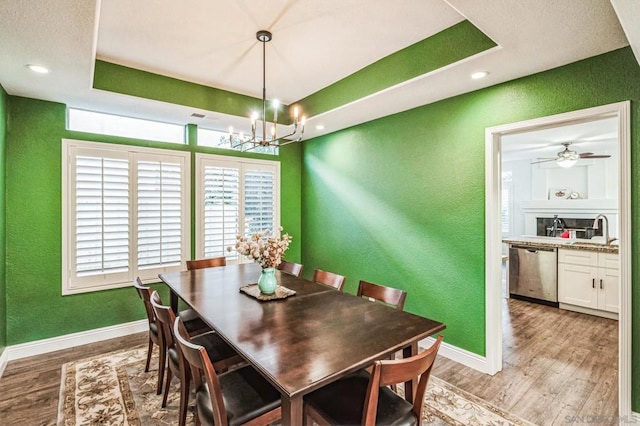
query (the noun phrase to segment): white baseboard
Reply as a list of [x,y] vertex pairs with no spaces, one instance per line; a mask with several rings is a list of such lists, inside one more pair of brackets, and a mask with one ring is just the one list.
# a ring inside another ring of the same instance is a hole
[[146,319],[86,331],[15,345],[9,346],[5,349],[0,357],[0,378],[4,370],[7,362],[13,360],[69,348],[119,337],[141,332],[148,330],[148,322]]
[[[464,365],[484,373],[488,373],[488,365],[485,357],[476,354],[449,344],[443,341],[440,346],[438,354]],[[435,339],[431,337],[427,337],[419,342],[419,346],[427,348],[435,342]]]
[[5,348],[0,356],[0,378],[1,378],[3,374],[9,360],[7,348]]

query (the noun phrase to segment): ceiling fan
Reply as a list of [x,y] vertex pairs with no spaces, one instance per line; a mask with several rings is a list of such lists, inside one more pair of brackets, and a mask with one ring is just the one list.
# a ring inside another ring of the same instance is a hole
[[538,161],[533,162],[530,164],[535,164],[547,162],[554,161],[561,167],[568,168],[572,166],[576,163],[578,159],[589,159],[610,158],[612,155],[600,154],[596,154],[589,152],[579,153],[573,150],[570,150],[569,147],[573,142],[565,142],[561,144],[564,146],[564,150],[557,153],[557,157],[551,158],[538,158]]

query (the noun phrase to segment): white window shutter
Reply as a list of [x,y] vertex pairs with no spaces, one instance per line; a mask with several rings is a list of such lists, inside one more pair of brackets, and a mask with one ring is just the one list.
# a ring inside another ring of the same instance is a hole
[[78,156],[76,164],[76,242],[75,271],[78,276],[85,276],[129,271],[129,166],[127,160],[95,157]]
[[180,265],[182,252],[182,175],[181,164],[163,161],[137,161],[137,265],[139,269],[164,267]]
[[261,231],[270,230],[276,235],[278,231],[275,227],[275,174],[273,170],[247,169],[244,173],[244,234],[249,236]]
[[206,166],[204,170],[204,218],[203,230],[204,236],[204,257],[216,257],[226,255],[230,258],[237,258],[235,251],[228,253],[226,247],[235,245],[235,237],[240,231],[239,217],[240,205],[240,168],[230,167]]

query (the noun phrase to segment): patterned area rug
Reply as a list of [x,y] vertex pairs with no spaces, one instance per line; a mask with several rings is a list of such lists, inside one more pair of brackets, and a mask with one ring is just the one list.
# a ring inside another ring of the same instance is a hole
[[[162,395],[155,394],[157,361],[157,348],[152,361],[150,371],[145,374],[146,346],[124,351],[119,351],[65,364],[62,368],[62,378],[57,426],[119,425],[170,425],[177,424],[179,397],[179,385],[177,379],[173,380],[167,407],[162,410],[161,406]],[[435,377],[431,377],[427,391],[423,413],[422,425],[533,425]],[[193,424],[193,406],[187,416],[187,424]]]

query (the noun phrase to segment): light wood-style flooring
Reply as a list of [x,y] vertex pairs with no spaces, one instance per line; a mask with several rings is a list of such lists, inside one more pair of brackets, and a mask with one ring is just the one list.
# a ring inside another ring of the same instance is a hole
[[0,381],[0,426],[17,426],[56,425],[57,418],[61,373],[61,368],[64,363],[89,357],[96,355],[148,343],[148,333],[144,332],[124,337],[86,345],[13,361],[9,362]]
[[[494,376],[488,376],[440,356],[434,367],[434,375],[531,422],[541,425],[575,423],[579,416],[617,416],[617,322],[605,319],[516,300],[507,299],[504,306],[504,370]],[[0,425],[56,425],[61,367],[63,363],[99,354],[147,343],[146,332],[125,337],[9,362],[0,383]]]
[[568,311],[514,299],[505,299],[503,311],[503,370],[493,376],[486,375],[443,357],[439,356],[433,370],[434,375],[524,419],[539,425],[582,424],[587,419],[602,419],[604,424],[617,424],[618,406],[618,321]]

